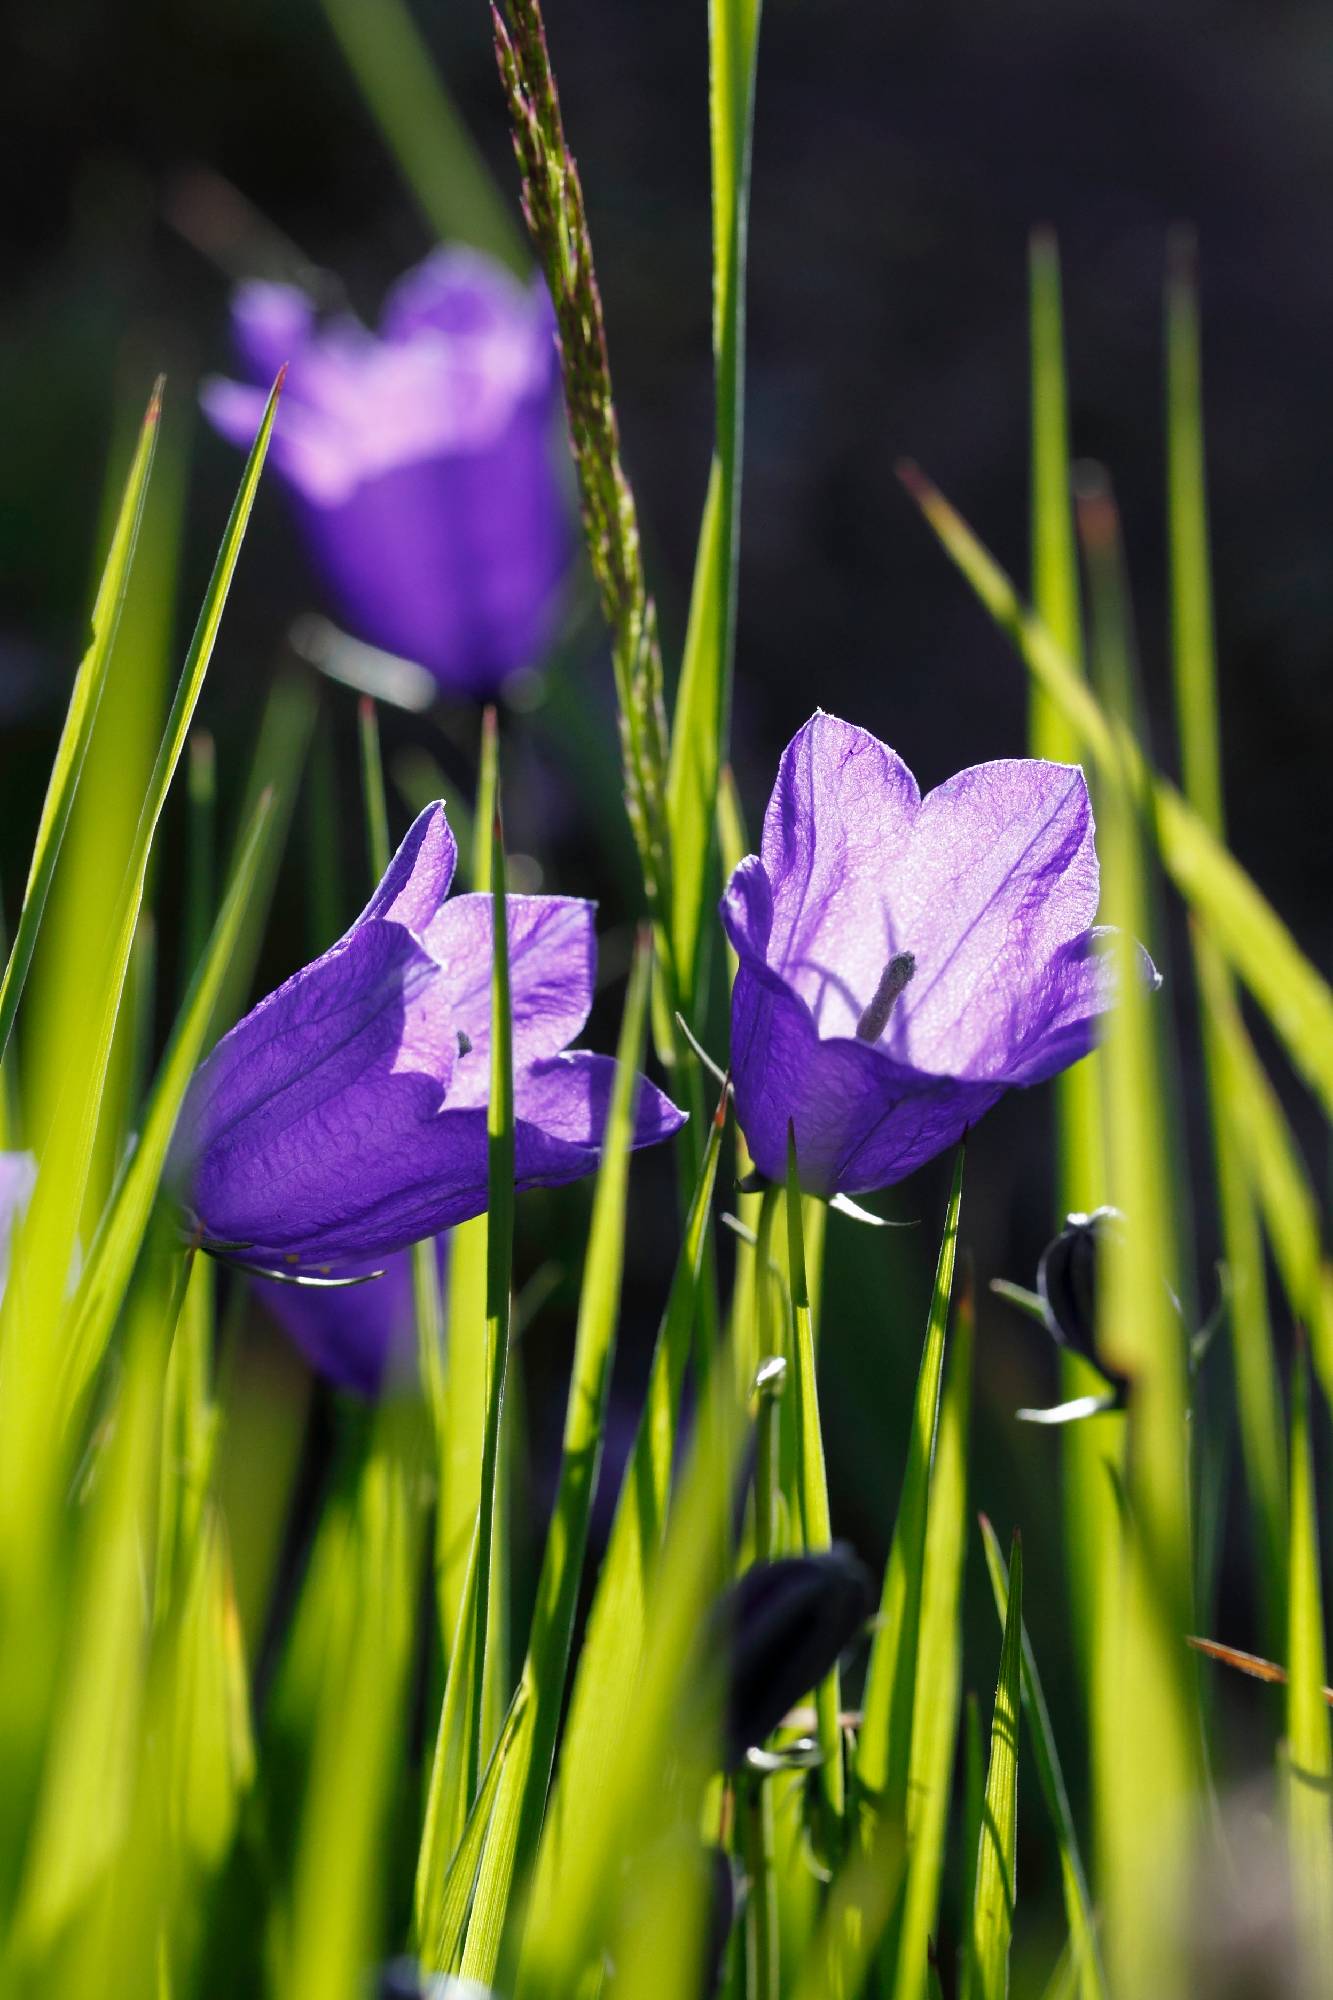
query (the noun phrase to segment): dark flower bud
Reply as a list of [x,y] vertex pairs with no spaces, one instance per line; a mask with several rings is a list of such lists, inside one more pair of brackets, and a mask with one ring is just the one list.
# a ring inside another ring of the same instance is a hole
[[851,1549],[839,1544],[828,1552],[756,1563],[739,1577],[716,1605],[711,1622],[709,1654],[726,1660],[726,1677],[723,1716],[723,1768],[733,1770],[774,1731],[795,1702],[823,1679],[872,1613],[874,1599],[869,1572]]
[[719,1992],[722,1984],[727,1946],[737,1917],[739,1901],[735,1874],[731,1857],[722,1848],[709,1846],[706,1850],[709,1872],[709,1882],[700,1988],[701,1995],[711,1996]]
[[1128,1387],[1127,1379],[1101,1362],[1096,1349],[1098,1271],[1102,1247],[1123,1220],[1117,1209],[1103,1206],[1089,1214],[1071,1213],[1063,1229],[1045,1249],[1038,1264],[1037,1289],[1045,1322],[1053,1338],[1091,1363],[1123,1395]]

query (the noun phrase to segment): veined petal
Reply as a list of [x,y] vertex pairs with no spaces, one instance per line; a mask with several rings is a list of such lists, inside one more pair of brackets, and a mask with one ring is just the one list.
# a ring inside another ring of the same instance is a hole
[[900,936],[894,899],[896,875],[921,805],[915,778],[899,757],[868,732],[820,711],[799,731],[784,753],[764,823],[761,856],[772,891],[773,916],[768,958],[810,1006],[822,1033],[852,1033],[888,958],[911,943]]
[[420,812],[395,854],[383,878],[357,922],[382,918],[405,925],[420,941],[446,898],[456,869],[457,848],[442,802],[437,801]]
[[[1051,1078],[1090,1052],[1096,1041],[1096,1019],[1114,1007],[1119,999],[1120,969],[1118,953],[1106,945],[1117,933],[1110,927],[1095,927],[1059,951],[1048,965],[1039,990],[1032,995],[1027,1008],[1029,1027],[1005,1065],[1004,1080],[1008,1083],[1030,1085]],[[1137,975],[1151,991],[1160,986],[1162,980],[1145,948],[1133,941],[1129,953]]]
[[[596,957],[593,904],[579,899],[550,896],[510,895],[506,899],[515,1075],[542,1058],[556,1055],[582,1030],[591,1004]],[[493,914],[490,894],[461,894],[443,905],[421,935],[422,943],[440,967],[449,991],[452,1027],[466,1038],[469,1047],[456,1066],[450,1102],[454,1108],[485,1104],[488,1096]]]
[[925,798],[899,871],[890,885],[897,947],[915,953],[915,976],[883,1040],[890,1053],[915,1067],[978,1079],[1003,1075],[1018,1032],[1030,1031],[1034,995],[1043,990],[1052,958],[1086,932],[1097,912],[1098,870],[1086,783],[1079,767],[1008,759],[964,770]]
[[[516,1177],[520,1185],[545,1184],[545,1172],[541,1167],[542,1147],[566,1148],[583,1156],[584,1164],[576,1173],[587,1172],[600,1154],[616,1067],[614,1058],[583,1051],[571,1051],[535,1065],[515,1081],[515,1114],[521,1131],[516,1142],[517,1160]],[[668,1138],[684,1125],[685,1115],[645,1077],[639,1076],[635,1105],[635,1121],[631,1144],[636,1149]],[[561,1170],[559,1179],[577,1177]]]

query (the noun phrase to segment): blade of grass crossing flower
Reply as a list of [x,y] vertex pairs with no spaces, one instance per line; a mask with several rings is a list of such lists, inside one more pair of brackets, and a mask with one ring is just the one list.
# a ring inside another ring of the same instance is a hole
[[[832,1534],[819,1407],[813,1323],[807,1284],[801,1196],[793,1131],[789,1130],[786,1199],[787,1244],[794,1340],[798,1491],[795,1495],[805,1549],[817,1552],[831,1548]],[[835,1852],[840,1844],[844,1804],[843,1744],[840,1717],[840,1677],[836,1665],[816,1690],[817,1733],[822,1756],[819,1772],[820,1793],[828,1821],[822,1845]]]
[[1124,729],[1114,726],[1067,656],[1036,615],[1024,607],[1009,578],[941,494],[914,466],[902,465],[899,473],[942,545],[997,624],[1009,636],[1028,669],[1070,721],[1097,769],[1115,779],[1124,769],[1137,792],[1151,791],[1161,862],[1181,895],[1213,928],[1219,947],[1262,1007],[1297,1068],[1327,1107],[1333,1111],[1333,994],[1249,876],[1171,784],[1151,773],[1141,750]]
[[[1254,1521],[1256,1565],[1270,1633],[1275,1637],[1284,1624],[1285,1449],[1262,1249],[1253,1196],[1233,1136],[1248,1123],[1217,1012],[1235,1013],[1231,974],[1205,928],[1193,927],[1196,969],[1205,995],[1203,1027],[1223,1249],[1229,1276],[1229,1315],[1241,1444]],[[1166,291],[1167,469],[1173,680],[1185,795],[1204,825],[1221,840],[1225,836],[1207,511],[1199,329],[1193,239],[1181,230],[1172,241]]]
[[91,642],[80,664],[47,789],[14,938],[0,981],[0,1059],[4,1056],[38,935],[59,852],[70,817],[106,681],[118,621],[125,596],[158,435],[164,381],[159,379],[153,390],[130,469],[93,610]]
[[964,1983],[965,2000],[1005,2000],[1009,1987],[1009,1964],[1016,1891],[1017,1791],[1021,1661],[1022,1545],[1016,1533],[1011,1552],[1008,1604],[993,1717]]
[[[1081,606],[1072,503],[1068,407],[1059,257],[1053,231],[1035,230],[1030,241],[1029,280],[1031,387],[1031,537],[1032,599],[1035,612],[1076,671],[1082,672]],[[1109,1498],[1098,1432],[1085,1423],[1064,1428],[1061,1444],[1064,1482],[1063,1507],[1067,1574],[1076,1645],[1085,1664],[1095,1645],[1096,1597]],[[1055,1079],[1058,1220],[1070,1212],[1090,1212],[1103,1200],[1105,1187],[1099,1065],[1095,1054]],[[1032,756],[1063,762],[1078,762],[1082,747],[1078,734],[1038,681],[1030,683],[1029,740]],[[1099,1389],[1098,1377],[1081,1357],[1065,1352],[1060,1361],[1062,1395],[1067,1400]]]
[[[1143,765],[1127,755],[1104,772],[1098,812],[1105,919],[1115,926],[1120,1002],[1108,1019],[1103,1050],[1109,1199],[1124,1213],[1099,1272],[1097,1350],[1132,1379],[1120,1562],[1108,1584],[1094,1675],[1092,1731],[1096,1854],[1104,1906],[1107,1962],[1113,1990],[1169,1993],[1180,1988],[1179,1937],[1172,1913],[1187,1890],[1193,1805],[1200,1777],[1196,1682],[1180,1637],[1193,1626],[1186,1335],[1172,1297],[1181,1291],[1159,1025],[1130,953],[1150,929],[1150,866],[1141,816]],[[1080,529],[1088,563],[1099,677],[1114,711],[1117,744],[1127,745],[1128,667],[1117,523],[1109,493],[1096,489],[1080,502]]]
[[346,60],[419,207],[442,242],[456,241],[476,246],[522,274],[527,267],[521,235],[434,62],[404,0],[379,0],[371,11],[355,0],[323,0],[324,12]]
[[[6,1394],[0,1403],[0,1537],[8,1536],[21,1520],[43,1511],[52,1496],[51,1422],[55,1407],[53,1372],[45,1364],[55,1342],[91,1161],[111,1050],[140,913],[154,837],[190,729],[268,448],[282,376],[271,394],[242,479],[177,688],[138,823],[131,860],[110,932],[110,945],[99,990],[92,992],[79,1045],[71,1050],[66,1085],[52,1123],[27,1218],[17,1241],[4,1312]],[[36,1553],[41,1539],[29,1535],[29,1548]]]
[[931,1938],[938,1934],[938,1904],[943,1876],[961,1688],[962,1660],[961,1606],[968,1536],[967,1465],[974,1321],[971,1281],[966,1277],[960,1289],[942,1395],[935,1455],[930,1479],[910,1764],[907,1875],[894,1988],[895,2000],[919,2000],[926,1990]]
[[1325,1670],[1317,1500],[1310,1432],[1310,1401],[1307,1357],[1302,1344],[1298,1346],[1292,1381],[1290,1460],[1289,1629],[1288,1648],[1286,1809],[1295,1902],[1312,1991],[1326,1990],[1333,1975],[1333,1827],[1330,1822],[1330,1790],[1333,1786],[1333,1736],[1323,1693]]
[[555,1786],[542,1833],[533,1898],[533,1922],[539,1927],[553,1921],[567,1867],[594,1836],[600,1801],[610,1784],[625,1733],[631,1726],[633,1694],[648,1641],[648,1598],[665,1528],[670,1481],[703,1252],[724,1129],[727,1100],[724,1095],[712,1121],[653,1358],[647,1395],[619,1493],[608,1543],[577,1663]]
[[[1095,1919],[1058,1751],[1031,1643],[1024,1625],[1022,1632],[1021,1692],[1038,1778],[1058,1845],[1075,1991],[1084,2000],[1106,2000],[1107,1988],[1097,1945]],[[989,1519],[982,1515],[980,1525],[991,1584],[1002,1629],[1007,1623],[1010,1584],[1002,1550]]]
[[67,1409],[76,1408],[90,1385],[109,1340],[157,1194],[174,1127],[188,1084],[218,1025],[218,1000],[229,978],[242,937],[262,924],[263,906],[255,903],[254,890],[266,846],[273,833],[273,799],[260,799],[205,953],[174,1029],[145,1110],[139,1140],[102,1229],[94,1243],[75,1298],[73,1335],[68,1341],[64,1393]]
[[905,1832],[930,1478],[936,1442],[947,1327],[956,1256],[965,1148],[958,1149],[913,1405],[912,1424],[897,1515],[883,1584],[879,1619],[867,1669],[862,1724],[856,1752],[856,1776],[867,1822],[883,1818]]
[[640,936],[629,982],[584,1268],[558,1485],[541,1569],[521,1684],[529,1696],[519,1739],[508,1764],[487,1841],[461,1968],[463,1975],[488,1985],[494,1978],[513,1882],[525,1880],[534,1855],[550,1780],[596,1482],[600,1463],[620,1306],[634,1104],[646,1038],[652,959],[651,931]]

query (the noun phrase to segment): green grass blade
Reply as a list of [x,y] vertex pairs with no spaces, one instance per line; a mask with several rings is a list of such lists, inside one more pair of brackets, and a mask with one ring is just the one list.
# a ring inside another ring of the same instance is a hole
[[882,1592],[879,1621],[869,1661],[856,1759],[856,1778],[870,1819],[881,1817],[905,1831],[926,1540],[929,1484],[935,1449],[947,1329],[956,1255],[965,1148],[958,1149],[915,1395],[907,1461]]
[[[1244,1089],[1219,1013],[1235,1017],[1232,977],[1206,930],[1194,926],[1195,964],[1204,996],[1203,1029],[1223,1248],[1230,1285],[1229,1312],[1241,1446],[1254,1523],[1256,1569],[1273,1641],[1285,1622],[1285,1452],[1276,1362],[1267,1306],[1267,1283],[1253,1193],[1233,1136],[1249,1124]],[[1167,470],[1173,677],[1185,796],[1205,826],[1221,840],[1225,834],[1207,511],[1199,328],[1193,240],[1180,231],[1172,242],[1166,294]]]
[[631,972],[617,1056],[617,1066],[596,1186],[580,1302],[558,1486],[540,1575],[522,1683],[529,1697],[520,1739],[507,1768],[485,1854],[461,1969],[465,1976],[489,1984],[494,1978],[503,1923],[514,1881],[524,1881],[535,1852],[554,1757],[557,1725],[564,1693],[593,1498],[600,1461],[619,1315],[634,1107],[646,1039],[652,958],[651,933],[642,933]]
[[[1032,234],[1029,253],[1031,392],[1031,502],[1032,590],[1034,607],[1058,645],[1075,661],[1081,648],[1080,597],[1071,494],[1069,429],[1059,257],[1054,234],[1047,229]],[[1033,755],[1061,762],[1076,761],[1079,744],[1063,714],[1038,683],[1031,690],[1029,737]]]
[[710,879],[715,857],[714,804],[728,737],[735,640],[743,419],[745,262],[760,0],[709,0],[710,125],[713,185],[713,336],[716,405],[715,444],[697,552],[686,639],[673,723],[667,790],[667,812],[673,858],[671,932],[679,1002],[689,1018],[696,1019],[701,942],[711,901]]
[[1326,1990],[1333,1973],[1333,1828],[1330,1821],[1330,1791],[1333,1787],[1333,1743],[1323,1689],[1325,1669],[1317,1500],[1310,1432],[1310,1405],[1307,1358],[1301,1348],[1293,1371],[1290,1450],[1291,1494],[1288,1595],[1289,1606],[1286,1805],[1295,1903],[1314,1991]]
[[[1094,1913],[1055,1738],[1031,1643],[1024,1625],[1022,1632],[1022,1699],[1039,1780],[1057,1842],[1069,1935],[1073,1990],[1083,2000],[1106,2000],[1107,1988],[1098,1950]],[[1002,1628],[1007,1624],[1009,1584],[1003,1552],[989,1520],[981,1516],[981,1528],[989,1576]]]
[[388,869],[390,857],[387,805],[377,715],[373,699],[363,695],[358,704],[358,729],[361,760],[363,807],[366,825],[367,854],[371,882],[378,883]]
[[932,529],[998,625],[1008,634],[1028,669],[1068,719],[1100,773],[1129,784],[1134,794],[1151,796],[1162,863],[1181,895],[1210,925],[1219,946],[1265,1012],[1296,1066],[1329,1110],[1333,1110],[1333,994],[1254,883],[1173,786],[1151,773],[1135,740],[1111,720],[1038,617],[1025,608],[1009,579],[959,516],[915,467],[902,467],[901,474]]
[[377,0],[370,8],[360,0],[323,0],[324,12],[346,60],[421,211],[441,241],[472,244],[522,273],[527,265],[521,234],[440,75],[404,0]]
[[711,1125],[654,1354],[647,1396],[620,1491],[610,1535],[577,1664],[555,1787],[539,1851],[534,1904],[535,1921],[545,1921],[558,1898],[566,1866],[592,1836],[599,1803],[611,1779],[625,1731],[630,1727],[631,1704],[649,1635],[648,1604],[651,1578],[662,1544],[685,1370],[689,1358],[700,1273],[725,1122],[725,1097]]
[[935,1456],[930,1481],[909,1779],[908,1868],[894,1988],[895,2000],[917,2000],[926,1990],[930,1939],[938,1934],[938,1904],[943,1876],[962,1674],[961,1609],[968,1537],[967,1462],[974,1324],[971,1285],[965,1281],[960,1290],[942,1394]]
[[192,1075],[217,1026],[217,1005],[242,937],[262,917],[254,902],[254,886],[273,827],[272,797],[260,801],[208,945],[172,1035],[147,1106],[137,1146],[89,1259],[76,1297],[73,1335],[68,1350],[66,1394],[70,1407],[76,1406],[92,1379],[115,1322],[158,1189],[179,1110]]
[[967,2000],[1005,2000],[1009,1989],[1009,1962],[1016,1892],[1017,1771],[1021,1657],[1022,1543],[1015,1533],[1011,1554],[1009,1597],[991,1731],[990,1750],[976,1872],[964,1993]]
[[[814,1333],[807,1279],[801,1195],[793,1130],[789,1130],[786,1211],[788,1265],[794,1335],[795,1380],[793,1385],[796,1420],[798,1484],[797,1503],[805,1549],[817,1552],[831,1548],[832,1534],[819,1407]],[[825,1833],[835,1847],[839,1845],[845,1806],[840,1678],[836,1665],[815,1691],[818,1738],[823,1758],[819,1771],[820,1794],[829,1823]]]
[[140,816],[129,868],[110,930],[110,943],[100,991],[90,995],[85,1032],[71,1056],[69,1077],[49,1134],[29,1212],[18,1242],[3,1312],[9,1390],[0,1407],[0,1538],[48,1505],[57,1468],[50,1452],[56,1381],[46,1361],[54,1347],[86,1189],[110,1056],[143,899],[154,838],[188,734],[211,655],[268,447],[282,378],[278,377],[244,471],[178,685]]
[[485,1846],[498,1820],[507,1817],[501,1805],[501,1790],[505,1773],[521,1737],[529,1699],[527,1683],[519,1681],[461,1838],[440,1888],[437,1907],[427,1913],[428,1928],[422,1936],[421,1960],[424,1965],[448,1967],[456,1963],[478,1887],[478,1874]]
[[91,642],[79,668],[46,793],[14,939],[0,981],[0,1055],[3,1059],[39,932],[63,837],[67,828],[102,697],[142,515],[158,434],[163,385],[160,378],[153,390],[130,468],[93,611]]

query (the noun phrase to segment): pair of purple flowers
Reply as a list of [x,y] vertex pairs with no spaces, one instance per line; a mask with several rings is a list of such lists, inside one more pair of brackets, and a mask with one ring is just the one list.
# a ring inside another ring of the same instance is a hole
[[[732,1000],[731,1055],[737,1117],[761,1174],[783,1177],[791,1129],[803,1186],[822,1197],[865,1192],[900,1180],[962,1135],[1011,1085],[1038,1083],[1091,1049],[1097,1016],[1111,1004],[1112,966],[1097,948],[1098,871],[1088,793],[1079,769],[1020,759],[967,769],[923,798],[903,761],[867,732],[818,712],[787,746],[765,819],[761,849],[735,870],[721,912],[740,962]],[[362,916],[331,950],[291,978],[227,1035],[198,1073],[185,1107],[178,1150],[201,1246],[279,1270],[360,1272],[484,1209],[492,940],[489,897],[449,894],[456,853],[442,804],[419,816]],[[610,1058],[568,1048],[587,1018],[596,960],[592,905],[572,898],[508,898],[518,1188],[560,1185],[591,1172],[599,1156],[613,1071]],[[650,1145],[678,1130],[684,1115],[645,1078],[639,1082],[634,1145]],[[369,1387],[384,1355],[354,1341],[325,1365]]]

